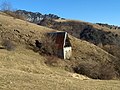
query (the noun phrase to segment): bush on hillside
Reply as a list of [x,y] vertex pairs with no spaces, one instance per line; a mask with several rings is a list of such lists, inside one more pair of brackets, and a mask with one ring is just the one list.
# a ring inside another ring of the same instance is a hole
[[42,51],[47,54],[51,55],[55,55],[56,53],[55,42],[54,38],[49,36],[44,36],[46,37],[43,37],[41,42],[42,44],[41,51]]
[[113,65],[107,64],[101,64],[97,62],[93,61],[85,61],[87,62],[83,61],[85,62],[81,62],[78,66],[74,68],[74,71],[77,73],[82,74],[94,79],[100,79],[107,80],[114,79],[116,76],[116,72]]
[[16,19],[26,20],[26,18],[24,16],[17,14],[13,11],[11,3],[10,3],[6,1],[4,1],[0,6],[1,11],[5,13],[6,13],[6,14],[11,16],[15,19],[18,18]]
[[13,42],[9,40],[3,40],[2,42],[2,46],[9,51],[11,51],[15,49],[15,46]]
[[44,54],[48,55],[52,55],[50,56],[58,54],[57,53],[57,49],[55,43],[54,37],[48,36],[49,35],[45,35],[40,39],[42,40],[35,40],[34,42],[30,41],[28,42],[28,46],[27,46],[30,50],[30,48],[34,50],[32,51],[39,52],[41,54],[46,55]]
[[120,77],[120,59],[116,59],[114,62],[116,72],[117,71],[119,79]]
[[53,55],[49,56],[46,56],[46,59],[45,64],[52,66],[58,66],[58,63],[59,61],[57,57]]
[[2,12],[6,13],[6,14],[11,16],[15,19],[27,20],[26,19],[23,15],[16,14],[16,13],[12,11],[7,10]]

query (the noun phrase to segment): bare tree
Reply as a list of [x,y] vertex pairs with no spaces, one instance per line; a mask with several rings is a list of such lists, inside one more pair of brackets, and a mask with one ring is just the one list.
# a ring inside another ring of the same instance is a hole
[[1,10],[4,11],[12,11],[12,6],[10,2],[4,1],[0,6]]

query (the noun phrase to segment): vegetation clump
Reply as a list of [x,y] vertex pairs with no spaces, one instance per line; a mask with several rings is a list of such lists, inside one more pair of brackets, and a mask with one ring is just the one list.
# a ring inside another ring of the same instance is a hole
[[26,18],[22,15],[20,15],[16,13],[15,12],[12,7],[11,3],[4,1],[6,2],[3,2],[0,6],[1,7],[1,11],[5,13],[10,16],[11,16],[15,19],[18,18],[16,19],[26,20]]
[[117,77],[117,73],[114,67],[114,65],[107,63],[101,63],[101,64],[97,62],[93,61],[85,61],[81,62],[78,66],[74,68],[74,71],[77,73],[82,74],[94,79],[99,79],[106,80],[115,79]]
[[12,41],[8,40],[3,40],[2,42],[2,46],[9,51],[11,51],[15,49],[15,45]]

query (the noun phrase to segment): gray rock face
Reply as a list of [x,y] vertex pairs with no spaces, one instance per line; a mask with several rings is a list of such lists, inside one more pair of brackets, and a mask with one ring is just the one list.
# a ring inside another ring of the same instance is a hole
[[41,20],[46,19],[58,19],[61,18],[56,15],[52,14],[47,14],[49,15],[46,14],[44,15],[38,12],[33,13],[35,12],[30,12],[23,10],[19,10],[15,11],[15,13],[20,15],[25,16],[25,18],[30,22],[35,23],[37,23],[35,24],[40,23]]

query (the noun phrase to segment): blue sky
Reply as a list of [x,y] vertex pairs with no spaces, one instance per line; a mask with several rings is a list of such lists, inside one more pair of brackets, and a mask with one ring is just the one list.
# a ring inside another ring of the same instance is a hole
[[48,14],[50,13],[55,14],[59,16],[64,18],[71,19],[80,20],[88,22],[96,23],[98,22],[111,24],[118,25],[120,26],[120,0],[0,0],[0,4],[1,3],[5,1],[6,1],[11,3],[13,8],[16,9],[21,9],[35,12],[39,12],[44,14]]

